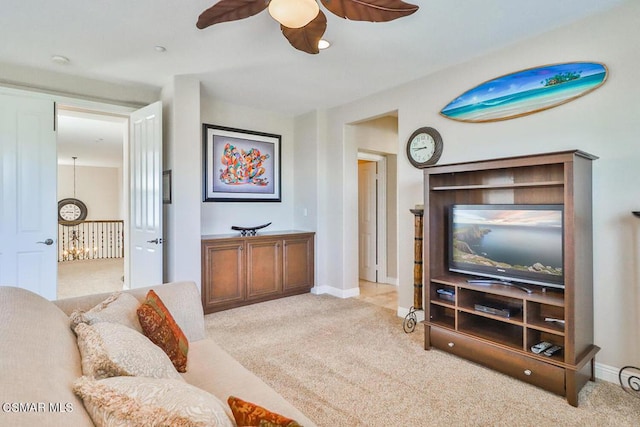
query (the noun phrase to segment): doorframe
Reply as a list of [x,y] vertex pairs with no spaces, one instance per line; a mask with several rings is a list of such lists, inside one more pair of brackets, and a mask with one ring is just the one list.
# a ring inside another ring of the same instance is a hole
[[[124,232],[123,247],[124,252],[123,261],[123,277],[124,275],[123,289],[130,289],[129,252],[129,244],[130,232],[128,228],[130,225],[130,217],[129,212],[130,208],[129,169],[129,134],[130,114],[137,108],[122,107],[115,105],[97,102],[78,100],[72,98],[68,98],[63,101],[57,101],[55,110],[56,130],[57,131],[57,124],[58,114],[60,110],[89,113],[102,116],[109,116],[122,118],[123,133],[122,138],[122,147],[123,155],[121,168],[122,172],[122,210],[124,214],[124,223],[123,228]],[[56,132],[56,143],[59,138]],[[58,284],[56,276],[56,289]]]
[[[129,138],[130,117],[132,113],[150,104],[147,103],[122,102],[87,98],[83,98],[79,95],[69,94],[30,87],[13,85],[0,84],[0,93],[8,95],[14,95],[48,100],[54,103],[54,112],[52,120],[55,129],[57,130],[57,105],[64,105],[69,108],[84,109],[103,114],[109,114],[126,116],[126,128],[123,145],[124,154],[123,163],[123,172],[125,180],[124,206],[126,217],[126,221],[130,223],[130,195]],[[126,252],[129,247],[129,232],[125,227],[125,259],[124,263],[125,287],[130,287],[130,268]],[[55,292],[57,293],[58,282],[56,268]],[[56,210],[54,206],[53,214],[56,215]],[[57,261],[57,250],[55,254]]]
[[[377,166],[377,199],[376,220],[377,262],[377,282],[389,284],[389,280],[387,276],[387,181],[387,160],[386,156],[375,153],[363,151],[358,151],[357,155],[356,166],[357,168],[357,160],[362,160],[376,162]],[[358,184],[358,192],[361,191]]]

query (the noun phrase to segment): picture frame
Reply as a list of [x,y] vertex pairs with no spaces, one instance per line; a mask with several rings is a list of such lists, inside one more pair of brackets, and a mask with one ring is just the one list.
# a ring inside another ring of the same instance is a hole
[[168,171],[163,171],[162,178],[162,200],[163,204],[171,204],[172,198],[171,199],[172,191],[171,187],[172,183],[171,174],[171,170],[166,170]]
[[233,128],[203,123],[203,202],[281,202],[281,135]]

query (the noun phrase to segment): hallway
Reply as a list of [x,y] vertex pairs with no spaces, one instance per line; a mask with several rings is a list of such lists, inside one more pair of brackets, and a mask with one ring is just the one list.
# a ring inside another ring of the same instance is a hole
[[397,312],[397,287],[393,285],[371,282],[363,280],[359,281],[360,294],[357,298],[375,305],[381,306]]

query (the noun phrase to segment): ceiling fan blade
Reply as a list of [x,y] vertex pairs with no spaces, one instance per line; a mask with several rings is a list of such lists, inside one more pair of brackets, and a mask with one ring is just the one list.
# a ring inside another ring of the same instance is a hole
[[419,6],[407,3],[401,0],[321,0],[323,5],[329,10],[337,16],[351,20],[375,22],[385,22],[413,14],[419,9]]
[[219,23],[243,19],[254,15],[265,9],[268,6],[269,0],[221,0],[215,4],[200,15],[196,25],[200,30],[212,25]]
[[326,15],[320,10],[318,14],[310,23],[303,27],[295,29],[286,27],[281,24],[281,30],[283,34],[289,41],[292,46],[297,49],[312,54],[318,54],[319,52],[318,43],[322,37],[327,27],[327,22]]

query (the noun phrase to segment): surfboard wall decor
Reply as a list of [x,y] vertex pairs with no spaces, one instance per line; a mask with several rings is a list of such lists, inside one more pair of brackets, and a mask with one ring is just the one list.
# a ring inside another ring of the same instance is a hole
[[511,119],[545,110],[574,100],[594,90],[604,84],[607,77],[607,68],[604,64],[587,62],[572,62],[532,68],[502,76],[483,83],[457,97],[441,110],[439,114],[451,119],[466,122],[487,122]]

